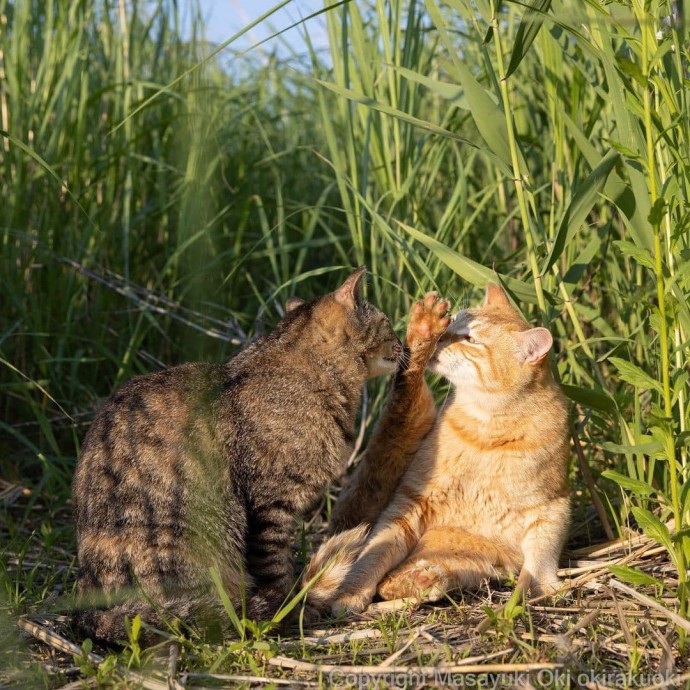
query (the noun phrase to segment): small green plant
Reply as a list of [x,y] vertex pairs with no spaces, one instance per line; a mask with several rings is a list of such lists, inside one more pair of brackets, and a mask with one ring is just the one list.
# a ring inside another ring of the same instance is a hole
[[376,622],[378,628],[390,654],[394,653],[397,648],[401,632],[405,630],[409,617],[409,611],[404,608],[400,610],[391,612],[378,618]]

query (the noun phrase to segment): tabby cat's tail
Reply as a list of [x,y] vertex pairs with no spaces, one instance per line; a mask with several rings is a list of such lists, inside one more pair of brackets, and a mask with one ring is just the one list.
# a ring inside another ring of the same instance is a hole
[[[152,628],[165,632],[171,630],[167,622],[177,618],[195,627],[217,635],[223,635],[231,626],[226,613],[218,597],[210,594],[174,597],[155,605],[140,599],[123,601],[108,608],[90,608],[76,611],[73,617],[74,624],[88,637],[100,643],[109,645],[128,641],[124,621],[126,615],[131,622],[137,614],[142,621]],[[148,646],[163,639],[154,630],[143,628],[139,640]]]
[[332,536],[323,543],[311,559],[303,577],[302,584],[305,585],[316,578],[316,582],[309,591],[307,597],[307,602],[319,610],[327,609],[337,596],[338,590],[364,547],[369,531],[369,525],[363,524]]

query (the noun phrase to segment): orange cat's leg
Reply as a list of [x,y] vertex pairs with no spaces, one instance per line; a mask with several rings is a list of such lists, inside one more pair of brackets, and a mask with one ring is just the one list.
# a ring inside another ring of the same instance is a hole
[[371,603],[376,592],[377,585],[387,572],[403,560],[415,547],[423,531],[426,520],[426,503],[422,497],[398,493],[381,515],[357,561],[346,576],[344,582],[338,589],[335,600],[331,606],[332,611],[337,614],[344,611],[361,612]]
[[564,586],[557,574],[559,557],[566,538],[570,519],[570,504],[568,496],[564,496],[545,505],[531,520],[522,540],[521,547],[524,558],[524,563],[517,585],[526,590],[531,590],[532,595],[552,594]]
[[331,518],[331,531],[340,532],[362,523],[373,524],[387,505],[400,480],[421,443],[432,427],[436,417],[436,409],[432,394],[424,377],[424,371],[440,337],[448,326],[450,320],[447,314],[449,303],[431,292],[413,306],[406,337],[406,362],[398,372],[387,402],[374,430],[366,451],[335,505]]
[[436,601],[452,590],[462,588],[476,588],[485,578],[495,578],[503,571],[519,566],[519,555],[504,546],[480,536],[473,535],[459,528],[447,527],[436,527],[425,532],[414,551],[407,560],[387,575],[378,588],[379,595],[386,600],[405,597],[415,597],[427,601]]

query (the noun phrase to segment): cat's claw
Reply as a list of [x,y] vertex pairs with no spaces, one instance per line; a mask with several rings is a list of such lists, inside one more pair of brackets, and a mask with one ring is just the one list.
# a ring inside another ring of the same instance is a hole
[[436,340],[445,332],[451,320],[448,312],[450,305],[448,301],[442,298],[435,292],[429,292],[424,296],[423,300],[417,301],[413,306],[410,320],[407,331],[407,345],[412,348],[421,344]]

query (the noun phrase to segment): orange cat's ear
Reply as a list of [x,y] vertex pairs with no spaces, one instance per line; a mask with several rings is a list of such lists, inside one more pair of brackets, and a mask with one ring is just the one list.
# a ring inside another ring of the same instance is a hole
[[305,300],[298,297],[294,296],[289,298],[286,302],[285,306],[286,314],[292,311],[303,304],[305,304]]
[[345,306],[354,310],[357,306],[360,296],[360,286],[362,277],[366,274],[367,270],[366,266],[362,266],[349,276],[340,288],[333,293],[337,302]]
[[501,286],[493,283],[488,283],[486,289],[486,294],[484,304],[486,306],[511,307],[511,305],[506,292]]
[[520,349],[520,355],[523,361],[532,364],[537,364],[545,359],[553,344],[553,339],[551,334],[547,328],[539,327],[524,331],[513,333]]

